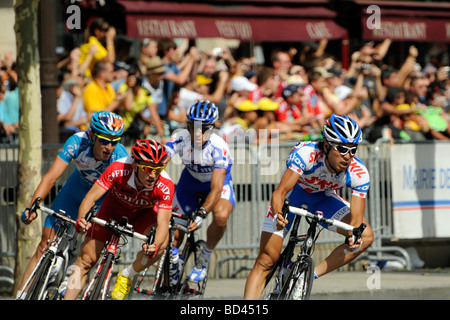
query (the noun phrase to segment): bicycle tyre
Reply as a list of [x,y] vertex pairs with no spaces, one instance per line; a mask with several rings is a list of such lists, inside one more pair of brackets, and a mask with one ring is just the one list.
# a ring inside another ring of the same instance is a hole
[[203,240],[197,240],[188,252],[185,258],[184,265],[181,271],[180,276],[180,282],[183,276],[185,279],[182,283],[178,292],[177,298],[178,300],[197,299],[202,299],[205,291],[208,278],[208,272],[202,281],[196,282],[189,280],[188,275],[185,275],[186,266],[193,267],[196,263],[198,257],[207,243]]
[[[103,263],[103,265],[99,273],[98,272],[98,277],[95,282],[94,287],[91,294],[88,295],[87,300],[98,300],[99,297],[105,280],[109,269],[112,263],[114,256],[112,253],[108,253]],[[96,276],[95,274],[94,277]]]
[[[308,300],[310,296],[312,288],[314,277],[314,263],[311,257],[307,255],[302,255],[294,264],[290,273],[280,294],[279,300]],[[301,294],[294,297],[294,289],[298,281],[302,281],[301,286]]]
[[47,252],[38,266],[34,277],[29,286],[25,300],[38,300],[40,294],[43,290],[44,285],[43,281],[50,270],[52,259],[52,255],[54,258],[54,254],[51,252]]

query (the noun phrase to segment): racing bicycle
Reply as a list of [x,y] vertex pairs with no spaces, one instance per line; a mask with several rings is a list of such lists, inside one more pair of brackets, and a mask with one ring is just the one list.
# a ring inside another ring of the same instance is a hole
[[[363,222],[358,228],[334,219],[324,218],[322,212],[318,211],[314,214],[308,211],[306,207],[300,208],[289,206],[289,199],[286,199],[283,208],[283,215],[286,216],[288,212],[293,212],[295,216],[287,245],[280,255],[279,258],[266,278],[265,287],[261,299],[268,300],[308,300],[311,293],[314,277],[314,262],[312,258],[312,251],[319,234],[322,229],[317,233],[319,223],[337,227],[347,231],[352,231],[354,243],[361,238],[362,233],[367,226]],[[301,217],[305,218],[309,225],[306,235],[299,235],[298,230],[300,223]],[[294,261],[293,260],[295,246],[302,242],[300,251]]]
[[43,254],[32,273],[26,282],[22,294],[16,299],[21,300],[58,300],[62,298],[58,293],[58,289],[66,275],[67,268],[76,246],[75,242],[75,227],[76,221],[72,220],[62,209],[58,212],[39,204],[43,198],[37,197],[29,210],[30,213],[38,213],[38,210],[54,217],[57,219],[56,225],[58,226],[54,239],[50,242],[44,250]]
[[[189,232],[185,226],[176,224],[173,218],[175,217],[188,221],[188,217],[179,213],[173,212],[170,224],[169,240],[169,244],[165,250],[156,268],[155,279],[152,286],[152,289],[148,290],[142,287],[142,283],[145,276],[148,271],[148,268],[140,275],[134,289],[138,293],[148,295],[154,299],[174,299],[178,300],[193,299],[202,299],[205,290],[207,281],[207,276],[201,282],[191,282],[185,274],[185,269],[195,265],[198,256],[201,252],[206,244],[204,240],[199,239],[195,231]],[[174,235],[176,230],[183,232],[188,235],[183,247],[179,254],[178,266],[174,266],[174,261],[172,261],[172,255]],[[180,272],[174,272],[177,267]]]
[[88,284],[82,296],[81,300],[106,300],[108,297],[108,290],[113,271],[113,267],[118,261],[120,257],[118,253],[119,249],[119,243],[122,238],[126,244],[126,236],[135,238],[143,241],[149,244],[154,242],[154,232],[149,237],[134,231],[132,225],[128,224],[128,218],[124,216],[119,223],[114,220],[106,221],[93,216],[97,208],[94,204],[85,218],[87,222],[91,221],[105,227],[111,231],[112,233],[109,239],[105,244],[104,248],[101,255],[101,259],[94,274]]

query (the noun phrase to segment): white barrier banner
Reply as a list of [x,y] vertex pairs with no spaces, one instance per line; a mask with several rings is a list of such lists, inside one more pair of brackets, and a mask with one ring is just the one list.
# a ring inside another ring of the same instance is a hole
[[391,167],[393,202],[394,236],[401,239],[436,238],[450,237],[450,145],[445,143],[431,144],[405,144],[393,145],[391,151]]

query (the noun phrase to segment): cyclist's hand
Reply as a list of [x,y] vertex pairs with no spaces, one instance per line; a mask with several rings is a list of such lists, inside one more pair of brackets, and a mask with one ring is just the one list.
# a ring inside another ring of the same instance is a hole
[[207,212],[204,208],[199,208],[192,216],[191,224],[188,226],[188,230],[191,232],[197,229],[201,228],[204,219],[206,218]]
[[29,208],[25,208],[22,212],[21,216],[21,220],[23,223],[28,225],[29,224],[37,217],[37,213],[35,212],[33,212],[30,216],[30,213]]
[[277,224],[277,229],[280,230],[284,229],[286,227],[289,222],[287,218],[284,218],[282,213],[278,213],[276,218]]
[[346,250],[345,248],[346,253],[359,251],[363,241],[360,237],[357,241],[355,241],[355,237],[352,235],[348,235],[345,240]]
[[149,244],[144,243],[142,246],[142,250],[143,250],[145,254],[151,258],[152,258],[157,254],[158,250],[157,246],[154,243],[149,245]]
[[194,219],[196,220],[191,221],[190,225],[188,227],[189,232],[191,232],[200,228],[203,222],[203,219],[199,216],[198,216]]
[[77,232],[82,234],[83,233],[84,233],[90,228],[91,224],[92,223],[88,223],[84,218],[80,218],[76,220],[78,221],[77,222],[75,226]]

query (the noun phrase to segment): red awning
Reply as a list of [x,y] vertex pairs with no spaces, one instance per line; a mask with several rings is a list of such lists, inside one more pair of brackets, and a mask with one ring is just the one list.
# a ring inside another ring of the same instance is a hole
[[368,40],[382,40],[389,38],[395,41],[406,41],[429,42],[450,42],[450,24],[449,20],[437,19],[413,19],[390,17],[382,17],[380,24],[380,28],[367,28],[367,17],[363,17],[363,39]]
[[266,6],[260,7],[249,5],[220,6],[216,5],[192,3],[177,3],[173,2],[118,0],[120,4],[124,6],[126,12],[127,36],[135,38],[203,38],[218,37],[236,39],[247,41],[316,41],[323,38],[330,39],[340,39],[347,35],[347,31],[332,20],[337,14],[333,11],[322,7],[292,8],[277,6]]
[[[375,27],[376,18],[373,11],[368,13],[363,9],[362,19],[363,35],[363,40],[382,40],[389,38],[395,41],[439,42],[450,42],[450,5],[442,3],[424,4],[416,4],[416,7],[413,6],[406,9],[400,8],[392,8],[394,5],[399,6],[399,2],[395,1],[383,3],[383,6],[379,6],[380,11],[379,28]],[[363,4],[363,1],[358,2]]]

